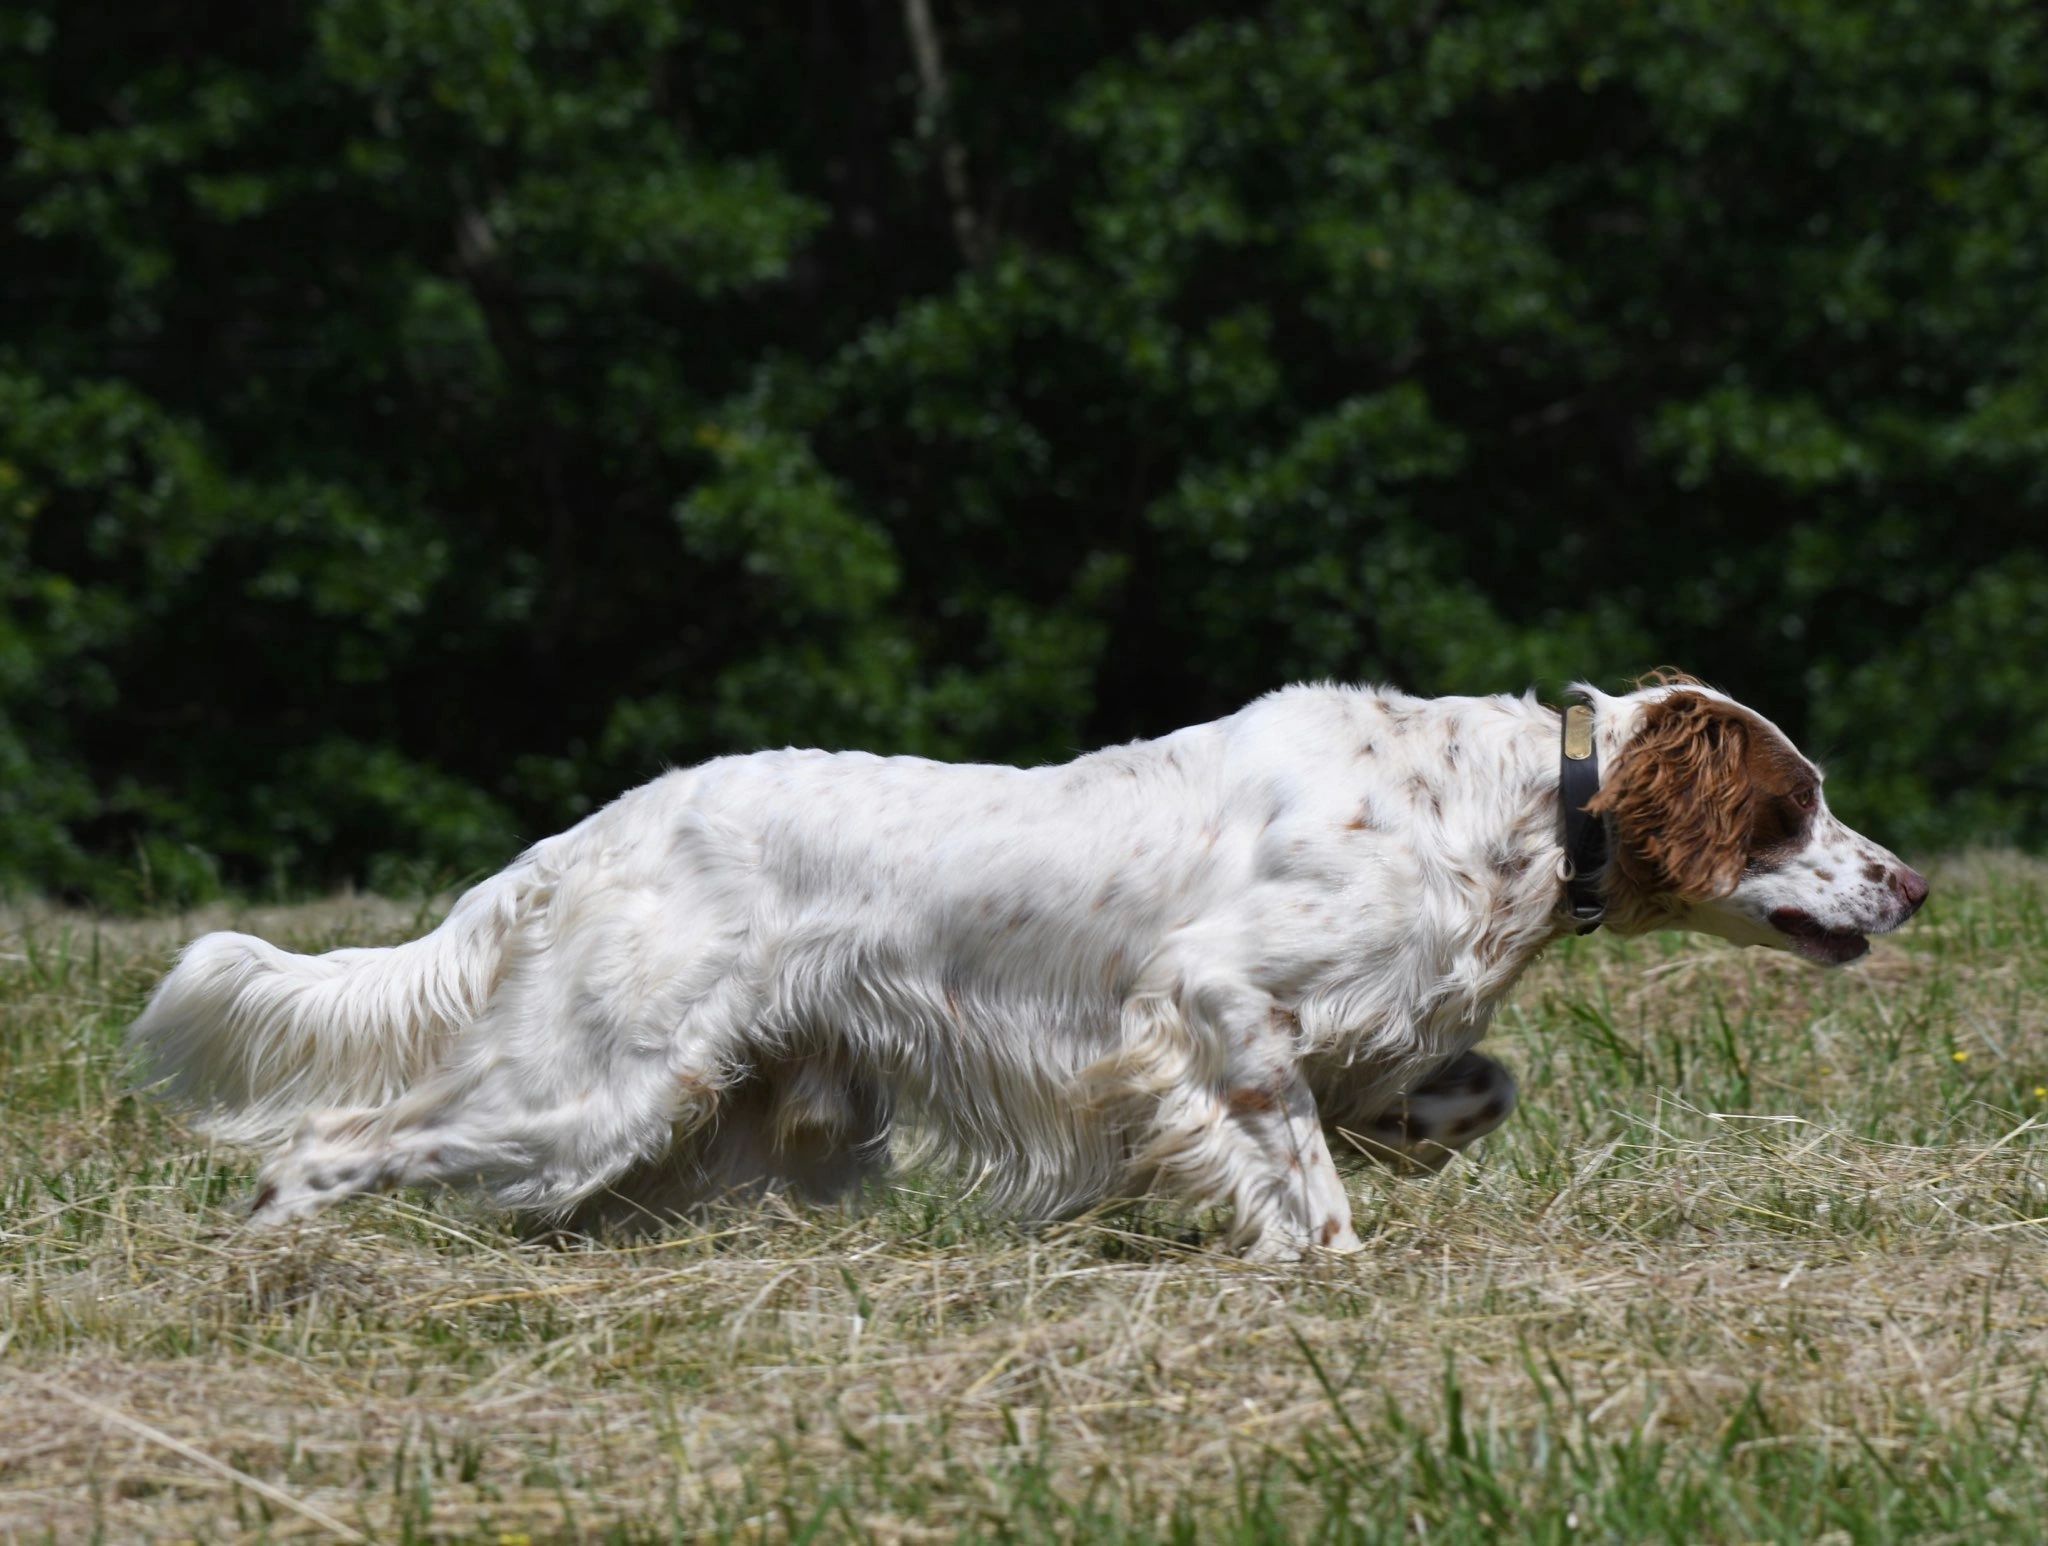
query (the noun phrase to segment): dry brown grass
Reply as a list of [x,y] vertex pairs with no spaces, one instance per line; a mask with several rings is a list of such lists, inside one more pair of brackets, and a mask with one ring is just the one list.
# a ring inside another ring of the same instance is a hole
[[[111,1058],[121,1024],[190,920],[87,928],[60,915],[14,916],[0,942],[0,1165],[0,1538],[745,1538],[1484,1539],[2034,1539],[2047,1491],[2036,1399],[2048,1343],[2048,1169],[2040,1119],[2048,1110],[2048,866],[1994,856],[1948,865],[1934,909],[1909,935],[1839,975],[1699,942],[1586,942],[1561,950],[1525,982],[1497,1040],[1524,1080],[1526,1107],[1481,1157],[1426,1181],[1354,1177],[1364,1256],[1295,1268],[1250,1267],[1203,1250],[1200,1220],[1129,1211],[1031,1232],[981,1215],[942,1178],[915,1178],[861,1215],[761,1209],[639,1246],[563,1248],[527,1241],[455,1198],[390,1197],[350,1206],[292,1235],[250,1236],[236,1225],[248,1158],[205,1150],[119,1093]],[[398,937],[416,910],[352,901],[255,920],[304,946]]]

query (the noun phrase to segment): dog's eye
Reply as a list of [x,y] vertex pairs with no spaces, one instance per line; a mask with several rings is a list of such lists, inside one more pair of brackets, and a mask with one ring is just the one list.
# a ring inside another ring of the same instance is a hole
[[1817,791],[1810,786],[1794,790],[1790,797],[1795,806],[1802,812],[1810,813],[1815,809],[1817,802]]

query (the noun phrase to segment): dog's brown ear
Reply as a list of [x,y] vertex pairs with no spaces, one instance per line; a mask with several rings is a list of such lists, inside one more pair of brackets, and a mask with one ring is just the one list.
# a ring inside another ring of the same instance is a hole
[[1747,716],[1732,705],[1694,693],[1675,692],[1646,708],[1638,730],[1625,746],[1615,768],[1588,808],[1611,817],[1615,836],[1614,880],[1645,900],[1660,895],[1704,902],[1732,892],[1747,865],[1756,796],[1748,765],[1752,730]]

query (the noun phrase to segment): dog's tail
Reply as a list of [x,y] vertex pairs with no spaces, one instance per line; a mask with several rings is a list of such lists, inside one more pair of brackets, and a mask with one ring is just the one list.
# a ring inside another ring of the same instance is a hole
[[498,981],[510,936],[536,897],[536,876],[524,861],[467,892],[433,933],[396,947],[339,949],[316,957],[293,954],[249,935],[223,931],[203,936],[186,949],[129,1031],[129,1044],[145,1078],[157,1081],[157,1092],[192,1114],[199,1129],[224,1141],[269,1146],[289,1136],[301,1116],[310,1109],[382,1105],[430,1069],[446,1037],[478,1016]]

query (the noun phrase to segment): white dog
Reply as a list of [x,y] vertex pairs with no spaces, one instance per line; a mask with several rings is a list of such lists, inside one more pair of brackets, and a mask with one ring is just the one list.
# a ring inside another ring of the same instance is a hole
[[[1691,928],[1839,964],[1909,918],[1927,894],[1923,878],[1828,814],[1816,770],[1767,721],[1683,677],[1612,698],[1583,688],[1576,745],[1560,753],[1561,714],[1527,697],[1417,699],[1377,688],[1291,687],[1210,724],[1032,770],[790,750],[721,759],[643,785],[468,892],[430,936],[396,947],[295,956],[244,934],[210,934],[188,948],[133,1028],[133,1041],[157,1076],[219,1137],[284,1146],[263,1169],[255,1219],[286,1221],[372,1187],[472,1182],[505,1207],[555,1216],[640,1210],[664,1216],[732,1190],[769,1185],[832,1196],[888,1160],[892,1131],[983,1177],[985,1191],[1037,1216],[1147,1189],[1233,1207],[1233,1244],[1263,1256],[1358,1246],[1325,1126],[1395,1159],[1429,1165],[1498,1123],[1514,1100],[1505,1069],[1473,1052],[1503,995],[1546,943],[1603,918],[1620,932]],[[1560,790],[1594,843],[1611,841],[1613,861],[1570,885]]]

